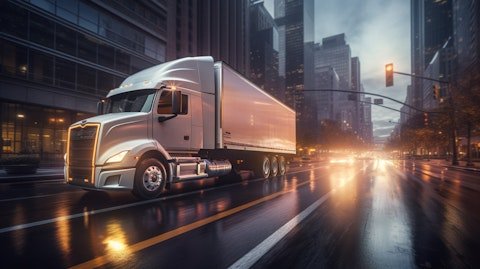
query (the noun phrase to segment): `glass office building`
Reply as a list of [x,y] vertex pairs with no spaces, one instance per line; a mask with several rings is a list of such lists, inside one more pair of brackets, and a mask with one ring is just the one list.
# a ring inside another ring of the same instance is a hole
[[107,94],[109,90],[116,87],[129,75],[145,68],[165,62],[166,46],[167,1],[134,1],[120,0],[116,1],[98,0],[94,1],[74,0],[65,1],[45,0],[31,0],[29,1],[1,1],[0,6],[0,111],[0,157],[20,153],[38,154],[44,163],[61,163],[65,151],[66,129],[71,123],[95,114],[97,100]]

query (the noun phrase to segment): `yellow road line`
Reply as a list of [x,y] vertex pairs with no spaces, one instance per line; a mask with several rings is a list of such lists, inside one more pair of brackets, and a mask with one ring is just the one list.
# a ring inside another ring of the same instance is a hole
[[[309,181],[298,184],[292,189],[275,193],[228,210],[206,218],[181,227],[148,239],[139,242],[127,247],[128,251],[132,253],[137,252],[170,239],[196,229],[244,210],[259,204],[273,199],[277,197],[295,190],[299,187],[311,183]],[[71,267],[76,269],[81,268],[93,268],[102,266],[113,261],[108,255],[104,255]]]

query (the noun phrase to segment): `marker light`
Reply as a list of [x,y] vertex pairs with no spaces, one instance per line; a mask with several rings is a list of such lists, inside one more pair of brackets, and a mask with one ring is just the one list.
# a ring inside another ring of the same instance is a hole
[[125,156],[128,152],[129,151],[123,151],[109,158],[106,162],[107,163],[114,163],[121,162]]

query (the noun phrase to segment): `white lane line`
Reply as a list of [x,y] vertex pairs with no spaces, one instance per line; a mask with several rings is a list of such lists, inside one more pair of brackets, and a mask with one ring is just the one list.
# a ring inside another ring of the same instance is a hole
[[[269,251],[282,239],[296,226],[304,220],[315,210],[326,201],[330,197],[332,193],[336,192],[337,188],[340,188],[346,185],[346,183],[350,181],[358,175],[355,175],[347,180],[346,182],[333,189],[329,192],[325,194],[320,198],[277,230],[267,238],[254,248],[242,257],[229,267],[229,269],[239,269],[250,268],[258,261]],[[364,166],[360,171],[365,171],[368,166]]]
[[[163,201],[171,199],[190,195],[208,191],[221,189],[243,184],[243,182],[236,183],[218,187],[215,187],[188,192],[155,199],[142,201],[128,204],[90,211],[69,215],[57,217],[49,219],[11,226],[0,229],[0,234],[13,231],[29,228],[42,225],[78,218],[88,216],[99,214],[116,210],[128,208],[136,206],[141,205]],[[312,170],[317,170],[323,168],[322,166],[312,169],[308,169],[289,173],[290,175],[304,172]],[[253,180],[248,181],[253,182],[266,180],[262,178],[260,178]]]
[[[40,198],[49,197],[57,195],[62,195],[66,193],[64,192],[59,192],[61,193],[49,194],[42,195],[28,196],[12,198],[0,199],[0,202],[6,202],[24,200],[29,199]],[[308,171],[311,169],[306,169],[308,170],[304,170],[288,173],[289,174],[299,173],[302,172]],[[250,180],[250,182],[260,181],[258,180],[263,180],[263,178],[256,178],[258,179]],[[73,191],[67,193],[85,192],[80,190],[81,191]],[[18,184],[33,183],[31,182],[22,182]],[[227,186],[234,186],[238,183],[235,183]],[[51,182],[55,180],[53,180],[48,180],[44,182]],[[65,181],[63,180],[59,180],[59,182],[61,182],[65,183]],[[43,181],[35,181],[35,183],[40,183]],[[318,169],[322,167],[316,167],[313,169]],[[69,185],[65,184],[63,185],[67,186]],[[207,190],[209,189],[204,189]]]
[[252,267],[254,264],[270,250],[282,239],[296,226],[300,223],[307,217],[316,209],[329,198],[331,194],[335,189],[333,189],[328,193],[324,195],[319,199],[276,231],[272,234],[266,239],[249,252],[242,257],[229,267],[229,269],[248,268]]

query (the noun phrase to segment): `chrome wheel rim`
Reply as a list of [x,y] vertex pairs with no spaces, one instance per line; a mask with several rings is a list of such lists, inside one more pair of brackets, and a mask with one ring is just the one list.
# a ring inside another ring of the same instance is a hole
[[286,165],[285,161],[281,158],[279,161],[279,170],[281,175],[284,175],[286,171]]
[[272,175],[277,175],[278,171],[278,161],[276,157],[275,157],[273,158],[272,159]]
[[160,187],[163,180],[162,172],[158,166],[150,166],[144,171],[143,178],[143,185],[146,190],[151,191],[155,191]]
[[263,163],[263,171],[264,177],[268,177],[268,176],[270,173],[270,163],[268,159],[269,158],[266,158]]

